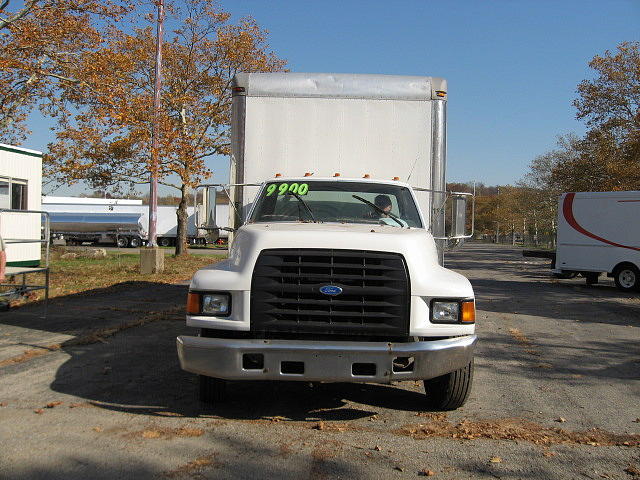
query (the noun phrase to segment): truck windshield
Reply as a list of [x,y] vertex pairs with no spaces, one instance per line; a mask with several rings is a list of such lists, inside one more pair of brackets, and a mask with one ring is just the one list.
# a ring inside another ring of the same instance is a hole
[[322,222],[345,223],[382,224],[399,227],[413,227],[422,228],[422,223],[412,195],[409,188],[402,186],[369,182],[329,181],[316,181],[294,182],[278,181],[267,183],[261,192],[249,222]]

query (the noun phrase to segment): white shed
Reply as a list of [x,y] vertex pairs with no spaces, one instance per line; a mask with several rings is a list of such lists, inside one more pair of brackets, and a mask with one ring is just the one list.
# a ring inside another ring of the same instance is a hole
[[[0,209],[25,210],[41,210],[42,168],[42,152],[0,143]],[[41,216],[37,214],[27,214],[4,212],[0,214],[0,235],[4,239],[41,240]],[[41,258],[41,243],[10,243],[6,245],[7,261],[8,266],[38,266]]]

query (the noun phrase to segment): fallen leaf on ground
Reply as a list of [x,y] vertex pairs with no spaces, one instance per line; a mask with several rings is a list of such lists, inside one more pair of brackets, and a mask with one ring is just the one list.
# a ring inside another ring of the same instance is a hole
[[623,471],[626,473],[634,477],[640,477],[640,469],[633,464],[631,464]]
[[47,404],[46,404],[45,408],[53,408],[62,404],[62,402],[60,401],[53,401],[55,402],[51,402]]
[[94,431],[99,433],[103,431],[102,427],[101,427],[95,426],[97,427],[93,427],[93,431]]
[[552,369],[553,367],[553,365],[549,363],[540,363],[536,365],[537,368],[548,369]]
[[543,456],[546,457],[552,457],[556,455],[556,453],[552,451],[546,450],[543,452]]
[[500,457],[492,457],[490,460],[491,463],[502,463],[502,458]]
[[4,407],[8,405],[7,404],[6,402],[0,402],[0,407]]
[[566,419],[562,417],[560,417],[554,420],[557,422],[562,423],[566,422]]
[[44,412],[44,410],[42,409],[38,409],[34,410],[34,413],[39,414],[45,413]]
[[404,472],[404,468],[399,466],[395,466],[394,469],[401,472]]
[[274,417],[269,417],[268,420],[275,423],[280,422],[286,420],[287,420],[287,418],[282,416],[272,416]]
[[436,472],[427,469],[423,469],[423,470],[419,472],[419,475],[424,476],[432,476],[436,475]]
[[374,448],[375,451],[381,451],[381,447],[376,445]]
[[634,421],[634,423],[640,423],[640,418],[636,418]]

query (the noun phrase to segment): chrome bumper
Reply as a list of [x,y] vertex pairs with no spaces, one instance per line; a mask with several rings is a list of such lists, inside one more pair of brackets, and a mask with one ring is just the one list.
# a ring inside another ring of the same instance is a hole
[[[403,343],[367,342],[337,342],[235,339],[225,339],[184,336],[177,337],[177,347],[181,368],[187,371],[212,377],[233,380],[281,380],[304,381],[365,382],[387,383],[391,381],[433,378],[465,367],[472,359],[477,336],[471,335],[449,339]],[[243,369],[243,354],[263,354],[263,369]],[[393,372],[394,357],[413,357],[413,371]],[[297,362],[298,368],[303,362],[303,373],[283,373],[283,362]],[[362,375],[362,364],[366,364],[366,375]]]

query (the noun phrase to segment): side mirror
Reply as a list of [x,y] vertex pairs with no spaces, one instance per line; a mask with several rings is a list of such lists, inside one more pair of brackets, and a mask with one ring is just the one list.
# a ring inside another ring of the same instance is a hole
[[474,223],[474,203],[472,205],[471,231],[467,233],[467,210],[469,198],[473,202],[474,202],[473,195],[466,193],[451,192],[450,196],[451,200],[451,229],[449,239],[459,241],[473,237]]
[[[196,228],[200,229],[209,230],[218,229],[216,214],[216,202],[217,190],[215,187],[207,186],[199,186],[196,190],[194,201],[196,203],[195,208],[195,222]],[[200,202],[198,202],[198,190],[202,188],[202,193],[200,198]]]
[[466,224],[466,220],[467,196],[452,196],[452,221],[451,236],[455,238],[465,236]]

